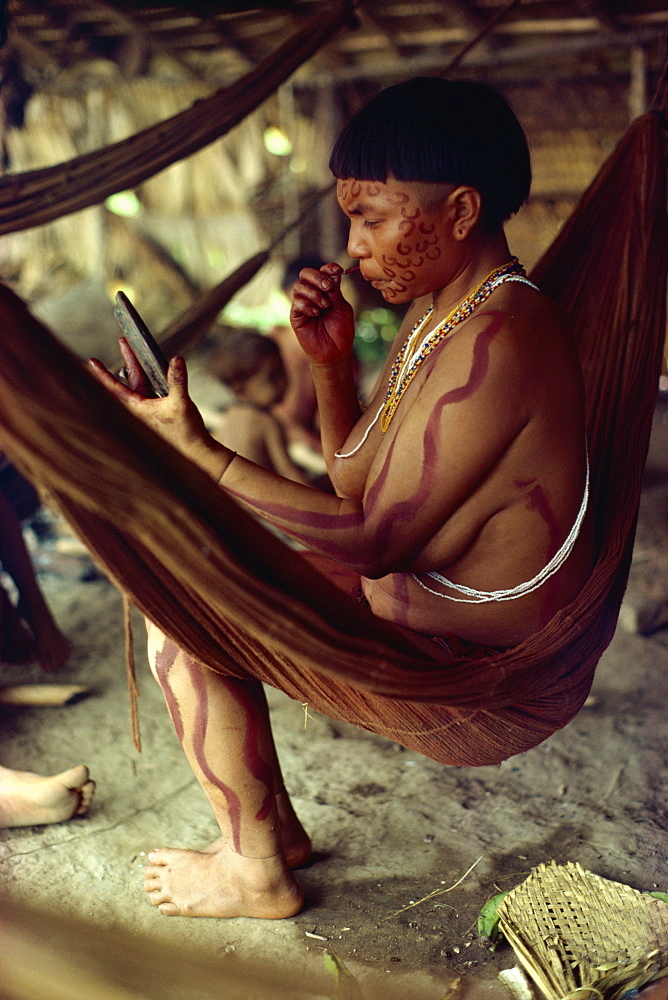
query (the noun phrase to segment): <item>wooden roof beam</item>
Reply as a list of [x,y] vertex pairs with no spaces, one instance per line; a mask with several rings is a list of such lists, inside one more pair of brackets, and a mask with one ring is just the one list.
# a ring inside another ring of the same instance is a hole
[[[668,21],[666,14],[666,21],[617,33],[604,32],[543,41],[524,42],[491,51],[486,51],[478,47],[467,55],[462,65],[466,67],[484,66],[489,67],[509,65],[525,62],[536,62],[539,74],[546,59],[581,52],[594,52],[611,47],[631,48],[636,45],[643,45],[665,40],[665,25]],[[380,58],[363,66],[359,65],[341,68],[330,73],[320,72],[295,78],[295,87],[326,87],[358,81],[417,75],[421,73],[435,73],[440,71],[447,56],[446,52],[432,50],[424,54],[400,59]],[[465,40],[458,37],[457,42]]]
[[599,21],[602,27],[614,32],[618,32],[622,30],[622,26],[611,10],[609,5],[608,0],[576,0],[576,4],[579,11],[585,16],[593,16]]
[[233,50],[239,57],[243,66],[247,69],[251,68],[257,61],[252,55],[248,47],[237,36],[233,36],[229,31],[225,29],[217,18],[213,17],[209,17],[201,22],[201,30],[205,32],[209,32],[216,38],[216,47],[221,46],[225,46]]
[[371,26],[378,34],[382,40],[384,48],[388,49],[394,56],[400,57],[402,53],[400,46],[396,44],[394,38],[383,27],[377,16],[374,15],[368,8],[368,6],[360,5],[357,9],[356,13],[359,21],[359,29],[363,30],[365,23]]
[[480,32],[485,26],[486,18],[477,14],[465,0],[448,0],[447,4],[442,5],[449,14],[454,14],[457,21],[472,32],[476,34]]

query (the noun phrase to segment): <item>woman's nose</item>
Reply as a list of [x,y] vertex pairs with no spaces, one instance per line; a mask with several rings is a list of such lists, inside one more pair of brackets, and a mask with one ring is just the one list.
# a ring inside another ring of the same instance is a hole
[[360,230],[356,225],[352,224],[350,227],[347,246],[347,251],[349,256],[354,259],[358,259],[366,255],[366,245],[364,241],[363,236]]

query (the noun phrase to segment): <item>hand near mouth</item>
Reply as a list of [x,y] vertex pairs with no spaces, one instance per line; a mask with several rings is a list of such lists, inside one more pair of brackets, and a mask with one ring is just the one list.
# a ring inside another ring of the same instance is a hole
[[359,265],[355,265],[346,272],[337,263],[327,263],[321,269],[303,268],[293,289],[293,300],[290,317],[292,327],[301,345],[314,364],[330,364],[350,355],[354,336],[354,316],[352,308],[341,293],[340,280],[342,275],[358,269]]

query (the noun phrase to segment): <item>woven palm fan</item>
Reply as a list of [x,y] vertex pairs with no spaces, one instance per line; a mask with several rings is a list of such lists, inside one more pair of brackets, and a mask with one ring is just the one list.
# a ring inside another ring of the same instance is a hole
[[533,870],[528,879],[509,893],[498,907],[499,928],[511,944],[522,966],[549,1000],[571,998],[615,1000],[668,974],[668,905],[650,895],[585,871],[577,862],[559,866],[553,861],[548,865],[542,864]]

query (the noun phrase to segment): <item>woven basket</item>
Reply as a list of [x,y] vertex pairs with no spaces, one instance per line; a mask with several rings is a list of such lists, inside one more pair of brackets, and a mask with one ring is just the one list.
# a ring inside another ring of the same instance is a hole
[[668,974],[668,904],[622,884],[605,879],[582,869],[578,862],[559,866],[553,861],[548,865],[542,864],[532,871],[528,879],[509,893],[499,906],[499,928],[511,944],[521,964],[539,989],[551,1000],[594,1000],[615,1000]]

